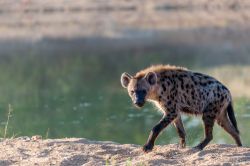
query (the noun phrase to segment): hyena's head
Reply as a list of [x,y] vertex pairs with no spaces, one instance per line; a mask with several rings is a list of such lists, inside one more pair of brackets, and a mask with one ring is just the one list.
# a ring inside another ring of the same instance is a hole
[[146,76],[134,77],[132,76],[127,73],[123,73],[121,76],[121,82],[122,86],[128,90],[128,93],[131,98],[133,103],[138,107],[142,107],[145,103],[147,99],[149,99],[154,88],[157,82],[157,77],[156,73],[152,72],[150,72],[145,75]]

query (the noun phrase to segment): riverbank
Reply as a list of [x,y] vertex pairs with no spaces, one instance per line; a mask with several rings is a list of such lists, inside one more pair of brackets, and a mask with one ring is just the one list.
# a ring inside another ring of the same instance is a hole
[[224,145],[210,144],[202,151],[195,151],[189,147],[184,149],[178,149],[176,144],[156,146],[152,153],[143,153],[140,145],[124,144],[119,144],[112,142],[107,142],[91,141],[86,139],[80,138],[50,139],[43,140],[38,137],[28,138],[30,137],[20,137],[20,138],[0,140],[0,165],[58,165],[62,166],[75,165],[84,165],[88,166],[101,165],[250,165],[250,148],[244,147],[239,148],[234,145],[230,145],[222,144]]
[[[0,2],[0,31],[1,29],[0,39],[14,39],[23,38],[35,40],[43,38],[81,38],[97,36],[109,38],[138,37],[144,36],[149,37],[155,36],[155,33],[160,32],[176,30],[180,31],[194,29],[193,35],[198,36],[207,32],[214,32],[218,29],[223,29],[223,33],[230,34],[241,29],[249,28],[250,12],[249,8],[250,2],[245,0],[229,0],[213,1],[205,0],[201,1],[197,0],[178,0],[174,1],[168,0],[158,0],[153,2],[149,0],[142,1],[140,0],[131,1],[125,0],[118,1],[110,0],[106,2],[98,1],[66,1],[60,0],[55,2],[47,1],[38,1],[34,2],[29,0],[23,0],[15,1],[12,0]],[[206,26],[207,30],[198,30]]]

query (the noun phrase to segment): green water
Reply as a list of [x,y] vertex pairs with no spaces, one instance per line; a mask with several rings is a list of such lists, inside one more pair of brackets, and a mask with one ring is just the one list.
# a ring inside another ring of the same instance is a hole
[[[144,144],[152,127],[160,120],[161,114],[152,106],[148,104],[141,110],[134,108],[130,101],[126,91],[120,86],[120,76],[122,72],[126,71],[132,74],[138,70],[152,64],[161,63],[168,63],[178,65],[182,65],[199,71],[204,69],[217,67],[216,63],[208,63],[200,56],[187,54],[172,56],[171,52],[150,52],[145,55],[145,51],[129,52],[132,54],[127,56],[126,52],[121,56],[107,52],[104,54],[90,54],[78,52],[69,54],[60,52],[45,53],[28,50],[21,55],[17,52],[11,55],[1,56],[0,67],[0,135],[3,136],[4,128],[6,123],[8,104],[11,104],[13,111],[9,123],[7,136],[24,136],[40,135],[50,138],[79,137],[83,137],[95,140],[107,140],[122,143],[127,143]],[[243,144],[250,145],[250,134],[249,130],[250,122],[250,100],[245,97],[235,98],[235,107]],[[200,118],[185,116],[184,114],[183,119],[187,135],[187,141],[188,145],[193,145],[199,142],[203,137],[203,128]],[[178,138],[176,132],[173,126],[169,126],[161,135],[157,141],[158,144],[178,143]],[[214,138],[213,142],[220,143],[234,143],[232,139],[220,128],[216,126],[214,132]]]

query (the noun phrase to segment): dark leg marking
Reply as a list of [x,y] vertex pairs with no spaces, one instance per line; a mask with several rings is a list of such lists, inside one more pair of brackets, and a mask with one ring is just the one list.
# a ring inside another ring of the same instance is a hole
[[213,129],[215,118],[214,116],[209,116],[209,115],[205,113],[202,118],[204,125],[205,131],[204,135],[205,133],[205,137],[204,139],[200,144],[195,147],[196,148],[200,150],[202,150],[213,138]]
[[227,114],[224,110],[224,112],[222,112],[217,122],[223,129],[233,137],[235,141],[238,146],[242,146],[241,140],[238,131],[237,133],[237,129],[233,126],[228,118]]
[[181,121],[181,117],[179,114],[178,116],[175,120],[174,122],[174,126],[176,127],[178,135],[179,135],[180,140],[179,145],[181,148],[185,148],[186,144],[185,137],[186,136],[184,127],[183,126],[182,119]]
[[155,141],[161,131],[169,125],[177,116],[178,115],[174,112],[171,112],[169,113],[162,118],[158,123],[152,130],[153,131],[151,131],[146,144],[143,146],[143,150],[144,152],[148,152],[152,150],[154,146]]

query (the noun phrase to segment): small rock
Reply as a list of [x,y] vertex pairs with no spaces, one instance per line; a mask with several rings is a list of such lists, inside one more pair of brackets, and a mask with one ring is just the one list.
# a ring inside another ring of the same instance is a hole
[[30,137],[26,136],[22,136],[22,137],[15,138],[18,140],[30,141],[31,140]]
[[33,141],[41,140],[42,138],[42,136],[40,135],[34,135],[36,136],[32,136],[31,139]]

